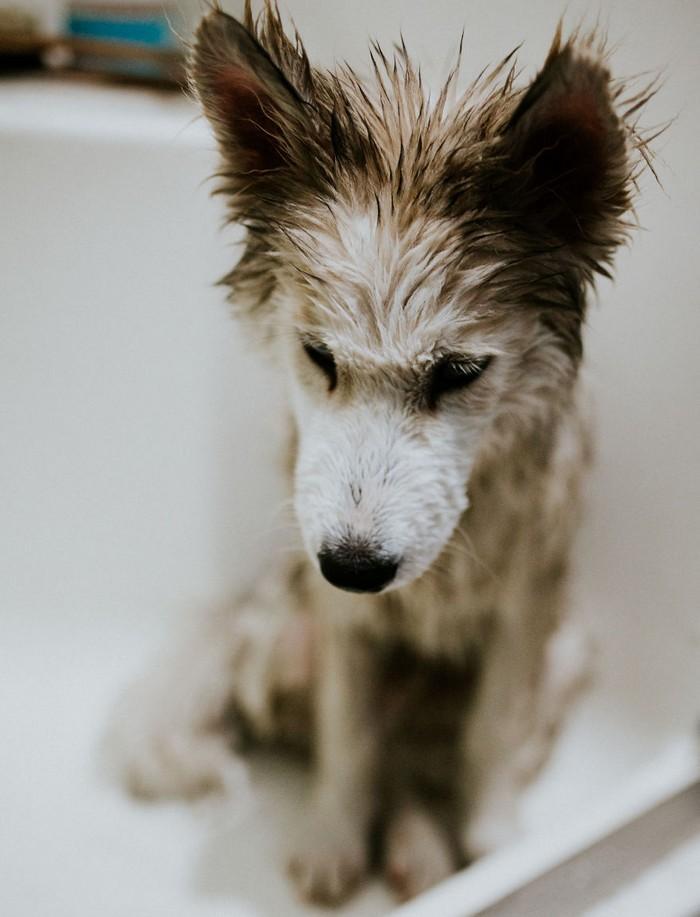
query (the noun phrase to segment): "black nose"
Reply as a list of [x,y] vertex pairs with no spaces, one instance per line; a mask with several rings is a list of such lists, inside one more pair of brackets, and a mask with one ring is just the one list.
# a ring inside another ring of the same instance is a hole
[[331,548],[324,546],[318,554],[321,571],[324,577],[336,587],[353,592],[377,592],[394,580],[400,561],[382,554],[364,543],[360,545],[349,542],[344,542]]

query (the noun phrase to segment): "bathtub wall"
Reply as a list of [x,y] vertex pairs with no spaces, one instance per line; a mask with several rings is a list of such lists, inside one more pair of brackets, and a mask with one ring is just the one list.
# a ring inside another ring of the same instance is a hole
[[[218,231],[223,216],[220,202],[211,201],[206,180],[215,165],[202,125],[187,128],[195,112],[182,102],[155,128],[148,107],[138,106],[126,113],[119,93],[98,93],[100,114],[88,112],[86,130],[70,122],[82,100],[70,92],[16,101],[25,123],[0,134],[2,173],[0,188],[3,330],[0,339],[3,507],[0,558],[3,606],[29,615],[49,605],[58,615],[159,614],[218,598],[244,581],[263,554],[260,544],[276,521],[270,510],[282,499],[274,454],[280,427],[270,410],[276,379],[253,360],[228,315],[222,291],[213,286],[235,256]],[[33,130],[27,109],[33,105],[38,122],[54,117],[49,130]]]

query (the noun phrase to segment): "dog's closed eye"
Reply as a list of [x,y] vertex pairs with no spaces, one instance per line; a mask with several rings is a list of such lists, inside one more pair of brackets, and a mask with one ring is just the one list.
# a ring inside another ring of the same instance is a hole
[[458,358],[448,357],[436,363],[431,372],[428,389],[428,403],[431,409],[435,408],[440,398],[447,393],[468,388],[481,376],[491,362],[492,357],[488,355],[483,357]]
[[328,390],[333,391],[337,383],[337,369],[335,359],[331,350],[321,342],[306,340],[301,343],[304,350],[309,359],[323,372],[327,379],[328,383]]

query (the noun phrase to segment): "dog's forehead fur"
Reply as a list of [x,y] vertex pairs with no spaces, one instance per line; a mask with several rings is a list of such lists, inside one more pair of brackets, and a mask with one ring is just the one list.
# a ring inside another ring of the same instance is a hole
[[286,288],[292,291],[292,318],[298,328],[317,337],[350,360],[416,363],[427,363],[443,352],[461,352],[467,343],[472,344],[493,327],[495,312],[481,284],[493,269],[493,265],[470,264],[449,220],[418,210],[408,225],[392,218],[388,202],[383,213],[379,196],[373,204],[336,197],[307,213],[299,226],[289,229],[283,261],[290,275]]

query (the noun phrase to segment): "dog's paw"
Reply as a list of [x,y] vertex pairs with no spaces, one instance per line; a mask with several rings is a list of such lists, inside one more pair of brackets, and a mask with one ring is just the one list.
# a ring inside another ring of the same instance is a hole
[[385,841],[384,869],[387,880],[399,898],[404,901],[414,897],[451,875],[458,865],[448,838],[442,829],[428,813],[417,807],[406,807],[390,822]]
[[517,810],[513,801],[510,800],[482,807],[472,815],[463,833],[462,839],[463,851],[467,860],[473,860],[494,852],[517,838],[518,830]]
[[312,903],[329,906],[339,904],[349,897],[366,875],[368,866],[367,844],[363,832],[357,828],[351,818],[338,813],[334,817],[327,813],[315,813],[307,822],[288,859],[288,871],[301,897]]
[[109,778],[119,783],[134,797],[147,800],[182,798],[193,799],[211,793],[239,794],[247,785],[247,770],[232,750],[225,735],[196,729],[175,721],[157,707],[149,711],[147,701],[133,688],[116,708],[99,750],[101,768]]

